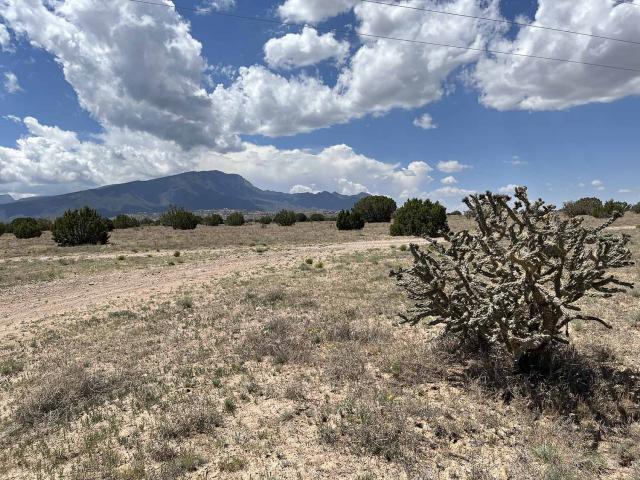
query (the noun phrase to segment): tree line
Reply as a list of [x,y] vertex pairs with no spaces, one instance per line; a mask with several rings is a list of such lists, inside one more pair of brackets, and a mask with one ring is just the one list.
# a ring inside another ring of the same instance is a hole
[[[156,220],[147,217],[140,219],[130,215],[121,214],[112,219],[103,216],[89,207],[68,211],[54,220],[27,217],[17,218],[7,224],[0,223],[0,234],[13,233],[18,239],[39,238],[43,231],[50,230],[55,241],[61,246],[87,244],[104,244],[108,242],[109,233],[115,229],[125,229],[151,225],[164,226],[179,230],[194,230],[198,225],[211,226],[241,226],[249,222],[242,212],[233,212],[225,217],[215,213],[202,216],[173,205]],[[446,208],[437,201],[416,198],[408,199],[400,209],[392,198],[380,195],[371,195],[361,199],[349,210],[342,210],[335,216],[327,216],[321,213],[307,214],[284,209],[273,215],[263,215],[254,221],[265,227],[272,223],[282,226],[290,226],[303,222],[335,221],[338,230],[362,230],[366,223],[390,223],[390,234],[394,236],[420,236],[437,237],[449,231]],[[640,202],[635,205],[611,199],[605,202],[595,197],[587,197],[564,203],[562,212],[569,217],[587,215],[599,218],[611,217],[616,212],[622,213],[630,211],[640,214]],[[448,215],[462,215],[457,209]]]

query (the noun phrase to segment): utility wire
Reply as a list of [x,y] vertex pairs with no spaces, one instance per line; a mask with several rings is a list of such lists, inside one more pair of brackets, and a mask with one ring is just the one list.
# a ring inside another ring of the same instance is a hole
[[[392,3],[376,0],[359,0],[363,3],[366,3],[401,8],[409,10],[425,12],[452,16],[466,18],[481,20],[483,21],[513,25],[524,28],[531,28],[540,29],[563,33],[608,40],[630,44],[640,45],[640,41],[636,41],[576,31],[540,25],[531,24],[503,19],[479,16],[445,11],[427,8],[411,6],[402,4]],[[635,5],[640,6],[631,2],[622,2]]]
[[[369,38],[388,40],[415,44],[450,48],[462,50],[482,52],[497,55],[504,55],[574,64],[622,71],[635,72],[640,73],[640,68],[636,68],[619,66],[552,57],[482,48],[456,45],[411,39],[356,32],[358,36]],[[291,27],[302,27],[303,25],[264,18],[234,14],[226,12],[211,11],[210,14],[219,16],[239,19],[275,25]],[[156,6],[200,13],[200,9],[189,7],[180,6],[175,4],[166,4],[153,2],[146,0],[127,0],[134,3]],[[352,31],[319,27],[314,27],[319,31],[340,33],[348,35],[354,34]]]

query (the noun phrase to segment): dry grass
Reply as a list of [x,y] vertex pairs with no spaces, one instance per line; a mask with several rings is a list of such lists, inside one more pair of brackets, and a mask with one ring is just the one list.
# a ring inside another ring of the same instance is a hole
[[[397,326],[396,315],[406,305],[404,295],[387,277],[390,268],[410,261],[406,250],[386,248],[363,253],[324,255],[322,270],[306,263],[306,254],[282,269],[256,269],[192,285],[168,297],[142,302],[88,315],[70,314],[56,324],[36,327],[37,335],[0,342],[0,478],[145,479],[202,478],[332,478],[608,479],[637,478],[640,472],[639,371],[640,328],[634,318],[639,312],[638,298],[630,294],[584,306],[614,322],[611,332],[585,322],[571,331],[575,347],[521,372],[499,358],[476,357],[424,327]],[[180,231],[162,247],[172,259],[189,259],[207,241],[224,243],[226,233],[215,226],[187,241]],[[307,225],[288,230],[273,226],[281,251],[287,256],[286,242],[314,242],[317,227],[332,239],[328,225]],[[235,245],[261,241],[255,232],[271,235],[268,228],[239,227],[231,232]],[[640,230],[630,232],[636,257],[640,256]],[[638,266],[622,271],[625,278],[640,280]],[[141,241],[140,232],[126,231],[131,243]],[[381,225],[363,235],[383,235]]]
[[2,257],[7,258],[31,256],[68,255],[131,252],[147,252],[166,251],[170,253],[207,248],[246,246],[293,245],[327,243],[376,239],[389,234],[389,224],[368,224],[362,231],[338,231],[334,222],[305,222],[289,227],[283,227],[273,224],[264,227],[256,223],[249,223],[239,227],[222,226],[210,227],[201,225],[191,231],[174,230],[168,227],[151,226],[111,231],[110,243],[106,245],[90,245],[60,248],[53,242],[50,232],[44,232],[40,238],[24,240],[18,240],[11,234],[0,235],[0,250]]

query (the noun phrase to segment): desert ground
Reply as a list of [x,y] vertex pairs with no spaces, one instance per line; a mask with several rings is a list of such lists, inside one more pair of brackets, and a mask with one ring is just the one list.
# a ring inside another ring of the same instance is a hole
[[[175,231],[161,226],[114,231],[109,245],[57,248],[46,231],[39,239],[17,240],[9,233],[0,237],[0,478],[13,479],[405,479],[640,479],[640,289],[608,299],[584,301],[585,312],[599,315],[614,324],[611,331],[592,323],[575,323],[571,329],[572,348],[561,349],[551,375],[522,374],[499,358],[484,358],[458,349],[434,327],[399,325],[398,316],[409,305],[404,293],[389,277],[389,270],[412,263],[406,245],[424,239],[389,237],[387,224],[369,224],[361,232],[339,232],[331,221],[283,227],[251,224],[240,227],[199,227],[194,231]],[[626,214],[610,231],[629,235],[636,262],[640,256],[640,215]],[[622,278],[640,283],[639,265],[618,272]],[[449,217],[453,230],[472,227],[463,217]]]

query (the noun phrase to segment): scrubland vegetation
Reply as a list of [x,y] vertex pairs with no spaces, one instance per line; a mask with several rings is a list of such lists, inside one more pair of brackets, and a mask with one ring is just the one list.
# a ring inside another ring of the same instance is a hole
[[[413,226],[416,218],[450,240],[434,246],[420,239],[390,236],[390,223],[366,223],[361,230],[337,230],[336,221],[297,221],[288,227],[265,223],[198,225],[190,231],[151,225],[112,231],[108,244],[57,247],[50,232],[26,240],[7,234],[0,236],[0,478],[138,479],[211,478],[494,479],[640,479],[640,296],[627,285],[640,281],[640,268],[628,261],[640,255],[640,216],[630,211],[605,230],[588,233],[605,222],[591,218],[565,225],[561,236],[542,205],[531,226],[507,228],[509,211],[498,206],[485,225],[495,235],[478,234],[475,223],[460,215],[443,217],[437,204],[426,205],[435,214],[424,217],[425,206],[408,202],[406,213],[396,212],[398,229]],[[411,301],[388,275],[392,269],[401,280],[415,276],[407,291],[421,298]],[[491,281],[513,276],[513,287],[492,290]],[[492,255],[475,253],[474,245],[490,242]],[[565,323],[559,318],[554,306],[576,318]],[[484,199],[471,206],[485,212]],[[511,212],[521,220],[524,205]],[[554,279],[562,263],[562,272],[559,287]],[[560,298],[561,309],[546,294]],[[560,241],[566,250],[553,248]]]

